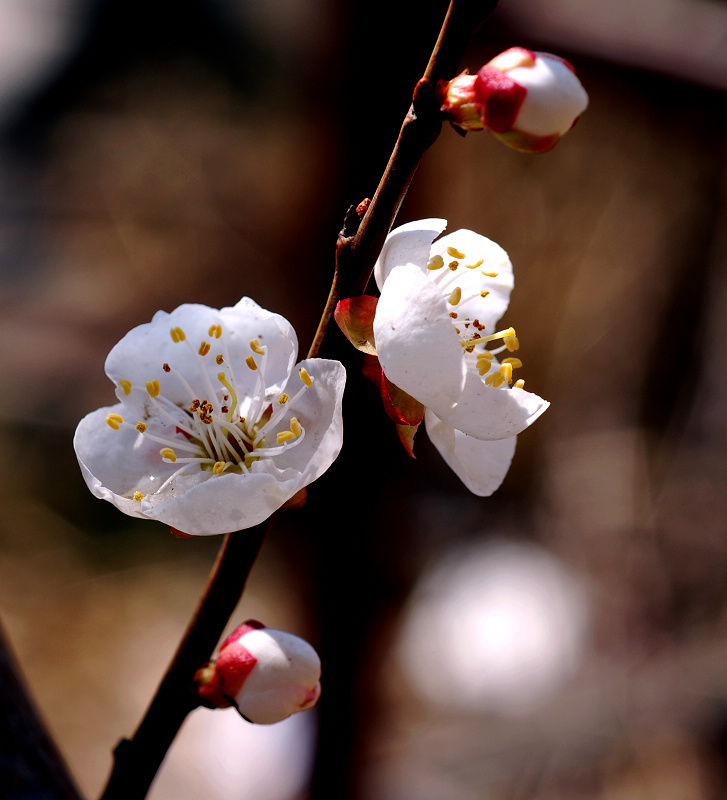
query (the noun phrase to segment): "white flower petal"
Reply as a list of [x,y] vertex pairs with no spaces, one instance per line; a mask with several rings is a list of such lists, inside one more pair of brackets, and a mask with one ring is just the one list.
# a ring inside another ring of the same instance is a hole
[[[496,243],[488,238],[467,229],[462,229],[445,236],[435,242],[431,249],[432,255],[437,254],[442,256],[447,265],[454,257],[446,252],[448,247],[464,254],[464,258],[455,260],[459,261],[456,277],[446,282],[449,288],[460,287],[462,291],[462,300],[456,309],[461,318],[476,319],[485,326],[487,333],[494,333],[497,323],[507,310],[514,285],[514,276],[511,261],[506,251]],[[495,277],[484,276],[484,272],[497,273]],[[469,269],[468,265],[476,264],[482,262],[479,266]],[[484,297],[480,296],[483,290],[489,293]]]
[[516,435],[524,430],[536,420],[551,404],[533,393],[503,384],[498,389],[485,385],[484,378],[471,368],[459,401],[454,409],[445,413],[436,412],[444,422],[476,438],[489,440],[504,439]]
[[425,412],[425,424],[430,439],[450,467],[467,487],[470,491],[479,496],[489,496],[498,489],[507,473],[515,451],[516,437],[489,441],[481,440],[465,434],[440,420],[431,410]]
[[96,497],[109,501],[126,514],[137,517],[143,517],[141,502],[133,500],[134,493],[138,491],[145,495],[156,490],[176,469],[175,465],[162,462],[159,453],[160,445],[145,438],[132,427],[124,425],[118,430],[113,430],[106,422],[107,414],[117,414],[124,417],[128,410],[122,404],[99,409],[89,414],[79,423],[74,436],[74,448],[80,464],[83,476],[89,488]]
[[425,267],[429,260],[432,241],[446,229],[447,220],[432,217],[431,219],[419,220],[400,226],[391,231],[387,237],[384,245],[374,268],[374,276],[378,287],[381,292],[385,282],[394,268],[407,263],[411,263]]
[[462,349],[450,315],[451,308],[435,283],[427,278],[414,264],[404,264],[391,270],[381,293],[374,322],[374,332],[379,360],[388,379],[425,405],[439,411],[446,411],[452,408],[459,398],[465,379],[465,363]]

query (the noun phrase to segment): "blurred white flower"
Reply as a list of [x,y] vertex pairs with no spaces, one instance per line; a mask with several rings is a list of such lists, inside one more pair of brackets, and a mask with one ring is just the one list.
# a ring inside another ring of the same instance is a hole
[[583,585],[563,564],[538,546],[500,541],[463,548],[442,559],[421,581],[413,595],[400,642],[400,654],[405,673],[424,698],[437,705],[465,710],[486,711],[506,715],[524,713],[543,703],[572,676],[580,662],[585,644],[587,608]]
[[74,446],[86,482],[95,496],[110,501],[126,514],[162,521],[184,533],[203,535],[229,532],[257,525],[323,473],[338,455],[342,442],[341,404],[346,372],[340,362],[320,359],[304,360],[294,367],[298,349],[296,334],[288,321],[244,297],[236,306],[219,310],[200,305],[183,305],[170,313],[159,311],[151,322],[132,329],[111,351],[104,365],[120,403],[88,414],[75,431]]

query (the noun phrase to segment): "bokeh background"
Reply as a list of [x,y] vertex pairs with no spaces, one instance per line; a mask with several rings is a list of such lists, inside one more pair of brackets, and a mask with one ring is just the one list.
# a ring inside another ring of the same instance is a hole
[[[469,495],[420,432],[415,462],[406,456],[354,354],[336,334],[330,351],[349,365],[344,453],[298,511],[283,512],[265,546],[235,620],[255,617],[310,638],[324,657],[324,693],[319,709],[270,727],[253,727],[230,712],[197,711],[189,718],[152,791],[152,800],[297,800],[335,797],[368,800],[719,800],[727,795],[727,262],[725,127],[727,4],[716,0],[503,0],[494,17],[473,39],[463,64],[473,70],[513,43],[557,52],[572,60],[591,96],[591,108],[551,154],[527,156],[508,150],[486,134],[458,137],[449,127],[426,155],[398,221],[436,215],[494,238],[512,255],[517,287],[505,323],[517,326],[527,386],[553,402],[550,411],[520,438],[513,468],[498,494],[485,500]],[[306,350],[331,281],[335,235],[348,206],[372,194],[434,40],[447,2],[307,0],[0,0],[0,616],[43,716],[86,797],[97,795],[108,773],[113,744],[133,731],[195,606],[220,540],[172,538],[164,526],[127,519],[86,491],[70,443],[78,418],[113,399],[102,365],[109,348],[131,327],[187,301],[230,306],[244,293],[291,319]]]

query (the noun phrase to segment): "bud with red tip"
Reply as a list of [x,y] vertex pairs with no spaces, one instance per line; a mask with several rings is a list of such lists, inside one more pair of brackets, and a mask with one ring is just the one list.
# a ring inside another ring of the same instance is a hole
[[552,148],[573,125],[588,104],[588,97],[569,62],[557,56],[516,47],[501,53],[480,69],[476,75],[462,74],[448,83],[440,84],[441,109],[455,126],[465,131],[487,129],[511,147],[526,152],[544,152]]
[[234,706],[243,717],[251,722],[265,724],[278,722],[296,712],[308,709],[315,705],[321,693],[320,679],[321,665],[317,653],[305,640],[284,631],[267,628],[259,622],[249,620],[237,628],[222,644],[216,661],[210,662],[196,672],[195,681],[198,693],[205,706],[216,708]]

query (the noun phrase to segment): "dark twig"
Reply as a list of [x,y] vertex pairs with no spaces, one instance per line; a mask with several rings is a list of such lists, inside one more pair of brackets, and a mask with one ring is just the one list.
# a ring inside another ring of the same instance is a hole
[[[359,225],[350,212],[337,241],[335,274],[327,303],[308,354],[309,358],[319,356],[339,297],[362,294],[370,278],[376,258],[394,221],[422,156],[440,134],[442,118],[436,96],[437,81],[454,76],[471,33],[494,11],[497,0],[452,0],[424,75],[415,88],[412,105],[406,116],[393,152],[378,188]],[[191,688],[194,671],[209,658],[244,589],[245,583],[271,520],[255,529],[227,535],[196,613],[142,722],[131,740],[124,740],[116,747],[114,768],[101,800],[141,800],[145,795],[183,720],[199,704]]]
[[254,528],[226,535],[202,597],[165,675],[134,736],[129,740],[123,739],[115,749],[113,769],[106,788],[101,800],[139,800],[145,796],[171,744],[188,713],[198,706],[199,702],[192,685],[195,671],[208,660],[239,600],[266,533],[272,522],[272,518]]

